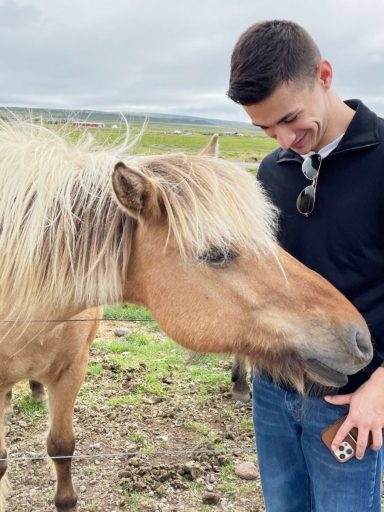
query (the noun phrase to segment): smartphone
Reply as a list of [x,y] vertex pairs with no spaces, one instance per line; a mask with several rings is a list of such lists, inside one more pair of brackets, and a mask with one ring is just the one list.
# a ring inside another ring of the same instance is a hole
[[353,428],[347,435],[342,442],[339,447],[335,452],[331,447],[332,442],[337,432],[346,418],[346,415],[340,418],[335,422],[331,425],[325,428],[321,433],[321,438],[323,442],[328,449],[338,462],[344,463],[349,461],[354,457],[356,452],[357,434],[358,433],[357,428]]

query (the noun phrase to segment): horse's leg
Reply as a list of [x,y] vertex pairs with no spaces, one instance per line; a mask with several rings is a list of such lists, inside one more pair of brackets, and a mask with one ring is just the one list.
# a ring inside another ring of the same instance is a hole
[[5,442],[5,412],[9,393],[4,392],[0,392],[0,510],[5,510],[5,500],[8,490],[8,481],[6,473],[7,467],[7,462],[5,459],[7,458],[7,454]]
[[12,396],[12,389],[9,390],[9,391],[5,393],[4,402],[4,410],[3,415],[4,413],[4,420],[6,424],[10,419],[13,413]]
[[40,382],[33,380],[29,380],[29,383],[30,389],[32,393],[32,397],[33,401],[38,402],[45,402],[47,399],[44,387]]
[[[55,382],[47,382],[47,386],[50,418],[50,427],[47,439],[47,451],[50,457],[53,457],[56,472],[57,479],[55,499],[55,506],[59,512],[74,512],[76,509],[77,495],[73,486],[71,471],[72,456],[75,448],[75,439],[73,429],[73,417],[75,400],[86,371],[86,366],[77,361],[62,373],[61,378]],[[65,457],[69,458],[54,458],[54,457]]]
[[89,353],[89,347],[95,337],[99,324],[95,319],[99,318],[102,314],[101,308],[96,308],[80,314],[84,318],[89,317],[91,323],[82,323],[80,328],[76,323],[66,325],[63,331],[62,341],[67,347],[72,340],[76,345],[76,357],[73,356],[71,350],[68,350],[68,361],[59,360],[60,368],[44,381],[47,387],[50,418],[50,427],[47,439],[47,450],[50,457],[65,457],[63,458],[53,459],[56,471],[57,479],[55,502],[58,512],[76,512],[77,495],[73,486],[71,474],[71,457],[74,453],[75,443],[73,428],[73,417],[75,400],[86,373]]
[[239,401],[246,402],[250,401],[250,390],[249,386],[247,382],[247,362],[245,358],[236,355],[233,362],[232,367],[232,380],[233,384],[232,393],[232,398]]

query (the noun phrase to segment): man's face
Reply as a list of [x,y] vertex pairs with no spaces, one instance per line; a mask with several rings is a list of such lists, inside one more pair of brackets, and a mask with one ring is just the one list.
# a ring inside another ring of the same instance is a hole
[[294,83],[284,83],[280,86],[266,99],[253,105],[243,106],[255,126],[261,127],[269,137],[276,139],[280,146],[286,149],[290,148],[300,154],[305,154],[311,151],[317,151],[329,142],[326,138],[328,122],[327,90],[323,88],[317,80],[312,86],[300,86]]

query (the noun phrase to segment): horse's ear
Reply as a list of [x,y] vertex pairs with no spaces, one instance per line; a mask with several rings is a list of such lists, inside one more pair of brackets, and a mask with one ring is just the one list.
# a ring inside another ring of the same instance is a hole
[[160,215],[160,206],[158,202],[157,194],[152,185],[146,178],[128,167],[123,162],[119,162],[115,165],[112,177],[112,185],[118,204],[132,217],[136,219],[153,217]]
[[207,146],[202,150],[198,153],[202,156],[212,157],[216,157],[218,156],[219,146],[219,138],[218,134],[214,134],[211,139]]

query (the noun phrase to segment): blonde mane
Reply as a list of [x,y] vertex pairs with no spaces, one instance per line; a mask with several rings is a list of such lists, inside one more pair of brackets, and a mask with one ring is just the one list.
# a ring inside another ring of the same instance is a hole
[[261,255],[273,250],[276,213],[253,177],[235,165],[215,159],[177,155],[135,157],[126,155],[129,145],[112,148],[98,148],[88,137],[75,142],[40,125],[19,122],[13,123],[0,121],[0,251],[1,257],[0,280],[0,304],[3,318],[17,315],[32,318],[47,318],[50,314],[68,309],[68,305],[85,307],[122,301],[122,284],[127,276],[134,221],[117,206],[112,196],[111,175],[117,161],[123,159],[130,168],[150,181],[164,205],[168,218],[170,235],[175,237],[182,257],[196,257],[212,246],[220,248],[236,247],[250,249]]

